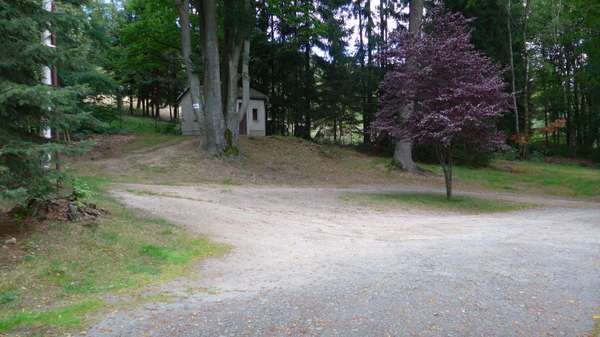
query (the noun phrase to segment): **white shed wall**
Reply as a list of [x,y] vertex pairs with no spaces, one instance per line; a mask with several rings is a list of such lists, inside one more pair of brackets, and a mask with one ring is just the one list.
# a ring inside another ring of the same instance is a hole
[[[247,134],[250,136],[266,136],[266,117],[265,102],[262,100],[250,100],[248,108],[246,112],[246,118]],[[253,120],[253,109],[257,109],[257,120]],[[241,104],[241,100],[238,100],[238,106],[242,105]]]
[[[248,109],[246,112],[246,129],[249,136],[266,136],[266,113],[265,102],[264,100],[252,99],[249,103]],[[200,135],[200,127],[193,113],[192,108],[191,96],[189,92],[180,99],[181,125],[182,135]],[[253,109],[257,109],[257,120],[253,120]],[[241,100],[238,100],[238,107],[241,106]]]

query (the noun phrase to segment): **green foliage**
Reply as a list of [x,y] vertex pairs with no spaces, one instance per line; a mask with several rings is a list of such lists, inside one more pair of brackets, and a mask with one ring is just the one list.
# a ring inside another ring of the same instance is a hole
[[[20,328],[35,328],[42,332],[55,331],[59,332],[78,327],[84,322],[87,315],[107,305],[101,299],[108,294],[127,293],[133,296],[146,285],[174,278],[189,271],[189,265],[197,259],[225,252],[227,247],[212,243],[164,220],[141,217],[111,198],[103,188],[111,180],[95,177],[79,177],[76,186],[86,186],[87,197],[81,197],[82,201],[94,203],[100,207],[109,210],[110,214],[98,219],[97,226],[81,226],[70,223],[52,223],[44,233],[36,233],[19,243],[30,257],[11,266],[11,272],[0,278],[0,334]],[[17,292],[21,288],[27,290]]]
[[143,117],[123,116],[122,119],[112,121],[110,125],[111,129],[119,129],[120,131],[138,134],[154,134],[158,133],[168,135],[181,135],[180,123],[176,122],[159,121],[154,119]]
[[[155,104],[175,104],[175,99],[185,86],[187,82],[183,68],[180,53],[180,32],[177,23],[178,14],[173,1],[169,0],[132,0],[126,2],[124,11],[120,12],[113,31],[117,37],[114,48],[109,52],[109,58],[116,78],[123,86],[123,94],[136,95],[138,100],[149,99]],[[195,35],[192,45],[198,48],[199,44],[199,36]]]
[[72,181],[71,185],[72,189],[72,195],[77,199],[87,199],[92,197],[94,192],[91,188],[86,182],[79,178],[74,178]]
[[8,304],[9,303],[15,301],[18,297],[18,292],[14,290],[5,290],[7,291],[0,292],[0,305]]
[[[92,118],[83,99],[100,93],[110,92],[114,81],[100,72],[89,61],[91,39],[88,34],[88,26],[83,9],[74,1],[56,1],[56,13],[46,12],[38,0],[8,1],[0,4],[0,39],[4,50],[0,70],[0,198],[13,200],[25,206],[34,200],[42,200],[51,197],[56,190],[57,181],[64,178],[63,174],[55,172],[52,168],[56,159],[55,153],[77,152],[77,146],[65,143],[65,136]],[[55,67],[58,71],[59,87],[50,87],[41,83],[43,67]],[[39,42],[43,30],[50,30],[57,35],[57,45],[54,49]],[[42,138],[41,133],[46,126],[52,129],[53,141]]]

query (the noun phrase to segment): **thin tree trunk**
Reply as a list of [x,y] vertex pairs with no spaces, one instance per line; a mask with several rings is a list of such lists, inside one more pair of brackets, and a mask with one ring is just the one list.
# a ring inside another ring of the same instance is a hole
[[333,132],[334,144],[337,144],[337,118],[334,118],[333,123]]
[[[236,1],[230,0],[226,0],[225,3],[226,12],[225,17],[225,30],[227,67],[226,100],[225,112],[227,128],[226,142],[230,154],[238,154],[238,150],[239,124],[242,117],[247,111],[249,103],[249,72],[248,67],[250,55],[250,37],[247,29],[250,27],[240,27],[236,17],[231,16],[228,11],[235,12]],[[250,0],[244,0],[243,7],[244,11],[248,11],[243,15],[252,15],[251,8],[252,4]],[[238,106],[239,88],[238,83],[241,76],[243,81],[242,104]],[[239,73],[240,57],[242,60],[242,74]]]
[[[61,152],[57,151],[54,152],[55,168],[56,170],[59,174],[56,180],[56,184],[57,192],[60,192],[62,188],[63,184],[63,179],[60,175],[62,171],[62,156]],[[53,132],[56,143],[58,143],[61,141],[60,137],[60,133],[61,132],[54,128]]]
[[528,155],[529,129],[530,125],[529,118],[529,54],[527,44],[528,25],[529,9],[530,0],[525,0],[525,9],[524,24],[523,35],[524,57],[524,61],[525,67],[524,71],[525,79],[523,90],[523,117],[524,121],[523,130],[523,134],[524,142],[522,151],[521,156],[522,159],[526,159]]
[[[394,160],[395,164],[404,170],[411,172],[417,172],[417,167],[412,158],[412,139],[407,135],[397,138],[395,142]],[[423,0],[411,0],[410,7],[409,32],[416,35],[420,34],[423,11]],[[403,108],[402,115],[403,118],[407,118],[414,108],[414,104],[410,104]]]
[[200,131],[201,142],[201,146],[205,146],[208,142],[208,131],[206,119],[203,113],[204,109],[204,102],[200,92],[200,81],[191,58],[191,41],[189,15],[189,0],[175,0],[178,8],[181,30],[181,49],[188,79],[191,100],[192,102],[192,111],[196,122]]
[[367,37],[367,69],[366,92],[366,108],[363,128],[367,131],[363,140],[366,144],[371,142],[370,135],[370,126],[373,115],[373,69],[373,27],[374,27],[371,9],[371,1],[367,0],[365,6],[366,31]]
[[122,93],[120,89],[117,89],[116,99],[117,101],[117,110],[120,114],[122,112],[123,108],[123,97]]
[[243,51],[242,58],[242,103],[238,117],[238,128],[239,126],[239,121],[247,112],[249,106],[250,98],[250,76],[249,71],[250,49],[250,40],[248,35],[244,41]]
[[[387,21],[388,9],[387,0],[380,0],[379,8],[380,22],[380,38],[381,40],[379,46],[379,54],[382,55],[386,45],[387,41]],[[383,56],[381,59],[381,68],[384,69],[386,68],[386,61]]]
[[304,124],[302,130],[302,137],[309,140],[311,139],[312,117],[312,106],[311,102],[312,90],[312,81],[313,81],[310,62],[310,50],[311,52],[310,42],[307,42],[305,46],[304,55],[304,74],[305,108],[304,106],[305,113]]
[[[548,104],[546,100],[544,103],[544,123],[545,127],[548,127],[549,120],[548,115]],[[548,133],[549,132],[545,131],[545,143],[546,149],[549,145],[549,140]]]
[[453,178],[452,165],[453,167],[452,156],[452,148],[447,149],[438,147],[436,150],[437,151],[438,159],[443,170],[445,180],[446,192],[447,199],[449,200],[452,198],[453,190],[452,191]]
[[133,115],[133,92],[134,91],[130,92],[129,99],[129,114],[132,115]]
[[512,8],[511,3],[512,0],[508,0],[507,13],[507,26],[509,46],[510,67],[511,73],[511,88],[512,94],[511,94],[513,106],[515,117],[515,131],[518,137],[520,133],[519,122],[519,117],[517,101],[516,94],[515,73],[514,62],[513,48],[512,35],[512,30],[511,17],[512,13],[511,8]]
[[359,47],[358,52],[360,67],[360,78],[361,100],[361,106],[363,129],[363,143],[366,144],[370,142],[370,135],[367,107],[367,101],[366,96],[367,88],[365,78],[364,42],[363,37],[364,24],[363,21],[363,10],[361,0],[357,0],[355,6],[359,7],[358,8],[358,20],[359,42]]
[[452,198],[453,192],[453,184],[452,167],[451,163],[444,163],[446,164],[442,164],[444,172],[446,189],[446,196],[449,201]]

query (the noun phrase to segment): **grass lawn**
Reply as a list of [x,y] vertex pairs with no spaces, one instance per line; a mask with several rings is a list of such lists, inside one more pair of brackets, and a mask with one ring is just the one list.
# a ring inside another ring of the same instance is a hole
[[148,117],[124,115],[121,120],[116,120],[111,122],[111,127],[121,129],[129,133],[144,134],[165,134],[180,135],[179,122],[174,122],[158,120]]
[[[477,169],[457,166],[453,169],[457,181],[462,184],[471,185],[477,185],[487,189],[510,192],[542,194],[588,199],[600,199],[600,168],[586,167],[575,164],[553,164],[541,162],[496,160],[490,167]],[[437,165],[420,165],[440,175],[442,169]]]
[[345,201],[364,203],[375,205],[401,205],[415,207],[422,209],[437,210],[466,213],[473,213],[477,214],[482,213],[502,212],[519,210],[533,207],[533,205],[500,200],[488,199],[463,196],[454,196],[451,200],[447,200],[445,194],[425,193],[347,193],[341,196]]
[[110,211],[109,215],[100,218],[94,223],[51,223],[47,230],[34,234],[19,243],[25,254],[14,265],[2,266],[0,282],[0,334],[16,330],[29,335],[50,336],[82,326],[90,313],[106,308],[118,307],[119,303],[106,303],[104,299],[107,294],[122,294],[136,296],[136,291],[151,283],[168,280],[184,274],[191,264],[201,258],[227,252],[227,247],[211,243],[207,239],[193,234],[164,220],[140,217],[105,194],[104,186],[111,181],[105,178],[85,177],[80,180],[94,193],[86,201],[95,203],[99,206]]
[[181,136],[178,122],[156,121],[152,118],[136,116],[123,116],[122,122],[116,120],[112,124],[114,127],[119,126],[128,133],[136,135],[136,138],[131,142],[124,144],[122,150],[124,152],[133,152],[141,150],[150,151],[154,149],[159,145],[167,145],[175,143],[184,139],[189,139],[190,137]]

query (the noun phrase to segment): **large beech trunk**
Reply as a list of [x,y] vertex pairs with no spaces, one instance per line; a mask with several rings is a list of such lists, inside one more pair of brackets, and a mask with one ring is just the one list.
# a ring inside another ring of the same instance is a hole
[[[228,17],[226,17],[225,58],[225,63],[221,65],[217,32],[217,15],[216,0],[201,0],[195,3],[201,16],[201,40],[204,62],[203,93],[200,92],[200,80],[193,70],[194,66],[191,60],[191,48],[189,22],[189,0],[174,0],[178,7],[182,29],[182,50],[190,87],[194,115],[201,125],[202,143],[204,150],[214,155],[231,154],[237,154],[237,146],[241,113],[246,111],[249,103],[249,82],[248,67],[250,48],[249,33],[242,30]],[[239,71],[240,58],[243,59],[242,71],[243,85],[242,105],[238,111],[239,83],[240,76]],[[227,0],[224,5],[229,9],[237,3],[233,0]],[[225,68],[224,79],[226,86],[222,86],[221,75],[221,67]],[[251,9],[251,2],[246,0],[245,4]]]
[[206,139],[205,150],[214,155],[219,155],[223,154],[226,148],[225,135],[225,125],[223,111],[222,91],[220,73],[220,64],[217,31],[216,8],[215,0],[202,0],[202,10],[204,33],[203,49],[204,59],[204,93],[207,124],[209,127],[206,131]]
[[[393,160],[397,166],[404,170],[411,172],[416,172],[418,169],[412,158],[412,141],[408,134],[395,140],[395,148]],[[409,31],[413,34],[420,34],[423,11],[423,0],[411,0],[410,5]],[[407,118],[414,107],[412,106],[407,106],[403,108],[401,113],[403,118]],[[412,62],[409,59],[408,62]]]

